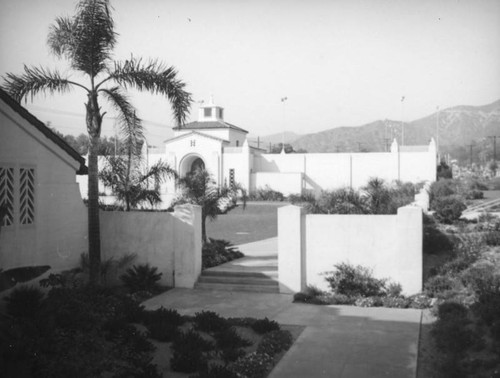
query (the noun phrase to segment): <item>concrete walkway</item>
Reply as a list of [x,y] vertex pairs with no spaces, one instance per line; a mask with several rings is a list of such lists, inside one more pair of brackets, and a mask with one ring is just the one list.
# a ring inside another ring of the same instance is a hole
[[408,309],[403,310],[382,308],[363,308],[347,306],[321,306],[292,303],[291,295],[244,292],[179,289],[174,289],[144,302],[146,308],[152,310],[161,307],[177,309],[181,314],[192,315],[203,310],[214,311],[225,317],[242,317],[269,318],[288,325],[301,325],[306,328],[271,373],[269,378],[339,377],[343,378],[374,377],[392,377],[403,378],[416,376],[417,356],[421,311]]
[[236,247],[246,256],[215,267],[209,268],[206,270],[215,271],[250,272],[260,273],[271,276],[277,272],[277,237],[267,239],[255,242],[239,245]]

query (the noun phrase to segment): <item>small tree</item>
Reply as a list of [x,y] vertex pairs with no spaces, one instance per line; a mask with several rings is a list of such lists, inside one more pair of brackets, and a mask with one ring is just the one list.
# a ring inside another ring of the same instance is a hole
[[243,206],[246,206],[246,192],[238,185],[234,185],[230,187],[224,185],[219,187],[208,172],[202,168],[188,174],[184,177],[178,180],[179,183],[182,188],[182,192],[176,201],[174,201],[173,205],[188,203],[199,205],[202,209],[202,239],[204,244],[208,242],[206,230],[206,218],[215,219],[220,214],[223,207],[225,211],[229,211],[236,206],[236,199],[239,193],[242,192]]

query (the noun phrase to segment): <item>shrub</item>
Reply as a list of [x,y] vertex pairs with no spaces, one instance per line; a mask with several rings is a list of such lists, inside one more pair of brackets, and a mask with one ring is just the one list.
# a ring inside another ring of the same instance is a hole
[[402,285],[398,283],[389,283],[387,286],[386,291],[386,295],[390,297],[398,297],[401,295],[402,291]]
[[249,198],[250,200],[263,201],[284,201],[285,197],[281,192],[272,189],[268,186],[267,185],[263,188],[259,188],[255,193],[250,194]]
[[454,279],[447,275],[437,275],[428,279],[424,286],[424,290],[427,295],[431,297],[436,297],[440,294],[444,292],[452,290],[456,284]]
[[13,290],[9,296],[5,298],[7,305],[6,309],[9,315],[20,318],[35,318],[41,309],[42,301],[44,296],[40,289],[30,286],[23,286]]
[[194,319],[196,328],[202,331],[207,332],[220,332],[226,329],[230,326],[228,321],[224,318],[220,316],[216,313],[211,311],[203,311],[195,313]]
[[202,268],[204,269],[220,265],[227,262],[240,258],[244,256],[240,251],[229,242],[225,240],[217,240],[210,238],[210,242],[203,245],[202,252]]
[[466,319],[468,311],[466,307],[461,304],[454,302],[445,302],[438,306],[438,310],[437,314],[439,319],[444,320],[458,318]]
[[265,377],[266,373],[271,369],[273,363],[273,359],[270,355],[253,352],[245,356],[238,359],[231,367],[233,371],[241,376],[252,378],[260,378]]
[[151,292],[155,292],[158,288],[158,281],[161,279],[162,273],[157,273],[158,267],[150,267],[149,264],[141,264],[139,265],[135,265],[131,268],[127,269],[126,273],[120,276],[120,278],[123,282],[126,288],[131,292],[146,291]]
[[471,190],[465,193],[465,199],[470,200],[484,199],[484,194],[482,191],[478,190]]
[[213,349],[214,347],[213,343],[202,338],[196,331],[190,330],[186,332],[181,332],[176,335],[172,344],[173,356],[170,361],[172,370],[176,371],[190,373],[202,369],[206,362],[206,357],[203,353]]
[[240,376],[228,368],[224,366],[218,365],[214,365],[210,366],[206,364],[199,372],[195,378],[239,378]]
[[234,328],[231,327],[215,334],[216,344],[219,349],[238,348],[247,347],[252,345],[252,342],[248,340],[243,338],[238,334]]
[[176,310],[166,309],[162,307],[160,309],[153,311],[146,312],[144,316],[144,322],[149,332],[149,336],[154,339],[163,342],[171,341],[175,336],[178,326],[182,325],[184,321],[181,315]]
[[269,332],[273,331],[280,330],[280,326],[276,321],[270,320],[266,317],[266,318],[255,321],[252,326],[251,326],[254,331],[260,334],[268,333]]
[[431,222],[424,224],[423,231],[423,252],[426,254],[435,254],[448,253],[452,252],[454,247],[453,243],[452,236],[445,233],[438,229],[435,222]]
[[357,298],[354,303],[356,306],[361,307],[379,307],[383,306],[383,302],[381,297],[377,296],[370,296],[372,297],[367,297]]
[[474,313],[485,323],[490,326],[495,322],[500,319],[500,291],[497,290],[496,292],[485,292],[479,295],[478,301],[472,306]]
[[257,348],[257,353],[266,354],[272,357],[281,352],[289,349],[292,344],[293,340],[291,333],[288,331],[280,330],[276,330],[271,332],[265,334],[265,335],[259,344]]
[[325,278],[334,293],[338,294],[342,294],[353,297],[360,296],[366,297],[383,295],[385,288],[385,284],[386,280],[377,279],[372,276],[372,272],[370,269],[360,266],[355,266],[345,263],[341,263],[336,265],[335,266],[335,271],[325,273],[326,277]]
[[317,201],[317,212],[325,214],[366,214],[370,212],[366,199],[358,192],[350,188],[343,188],[332,191],[323,191]]
[[462,213],[467,207],[459,196],[449,196],[447,197],[441,197],[437,198],[431,203],[431,207],[435,212],[435,217],[440,221],[447,224],[450,224],[457,220],[461,217]]
[[490,231],[485,234],[484,239],[486,245],[491,246],[500,246],[500,231]]
[[381,298],[382,304],[384,307],[393,308],[408,308],[410,304],[410,299],[402,297],[398,297],[388,296],[387,297],[383,297]]
[[445,302],[438,307],[439,319],[435,322],[431,332],[434,337],[437,348],[444,352],[459,355],[463,354],[465,350],[472,346],[474,341],[474,336],[471,330],[467,326],[470,322],[467,318],[467,309],[461,305],[454,303],[450,304]]

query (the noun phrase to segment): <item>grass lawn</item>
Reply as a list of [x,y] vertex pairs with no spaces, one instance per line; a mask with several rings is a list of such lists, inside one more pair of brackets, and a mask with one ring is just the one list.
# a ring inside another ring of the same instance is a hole
[[235,245],[253,242],[277,236],[277,208],[288,205],[286,202],[277,203],[259,202],[249,202],[244,210],[241,205],[226,214],[219,215],[214,221],[207,220],[207,234],[209,238],[228,240]]

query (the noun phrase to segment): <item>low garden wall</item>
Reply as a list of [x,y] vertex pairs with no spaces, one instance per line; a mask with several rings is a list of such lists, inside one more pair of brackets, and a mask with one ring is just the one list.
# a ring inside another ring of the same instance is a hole
[[397,215],[325,215],[305,214],[302,208],[295,206],[288,206],[278,209],[278,257],[280,293],[294,293],[304,290],[307,285],[313,285],[324,290],[329,289],[322,273],[333,270],[335,264],[343,262],[366,267],[372,269],[375,278],[387,278],[402,285],[403,293],[409,295],[419,292],[422,288],[422,240],[423,236],[422,209],[416,206],[407,206],[398,209]]
[[168,286],[192,288],[197,280],[201,272],[201,210],[200,206],[184,205],[175,207],[174,213],[164,212],[155,212],[133,211],[129,212],[113,211],[101,211],[100,217],[102,260],[112,258],[118,259],[127,254],[137,254],[137,259],[134,263],[147,263],[158,268],[162,275],[161,283]]

